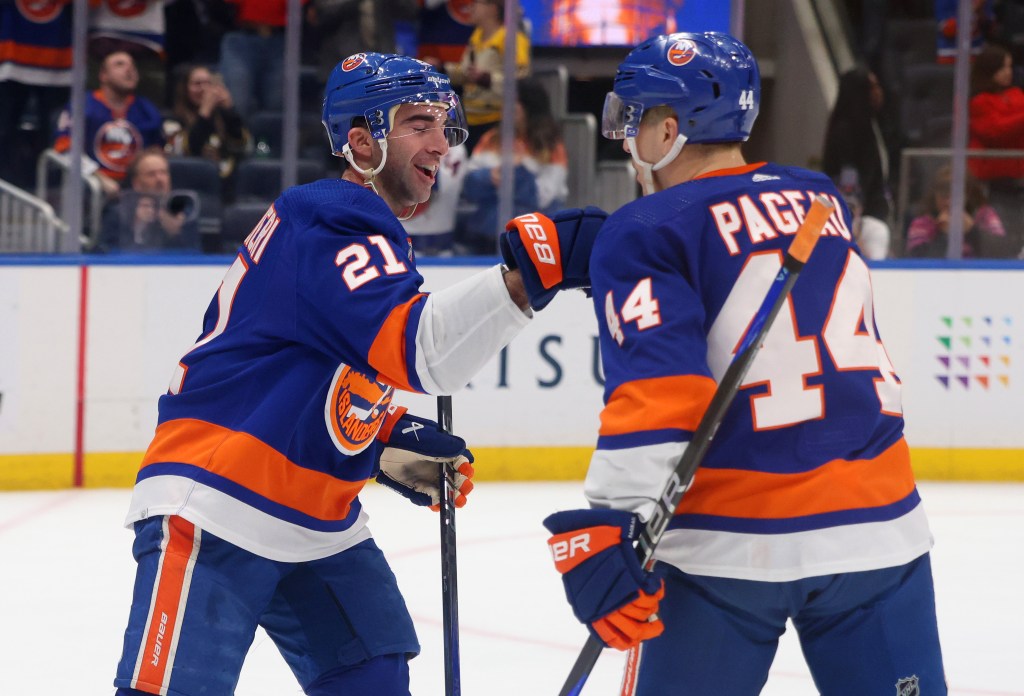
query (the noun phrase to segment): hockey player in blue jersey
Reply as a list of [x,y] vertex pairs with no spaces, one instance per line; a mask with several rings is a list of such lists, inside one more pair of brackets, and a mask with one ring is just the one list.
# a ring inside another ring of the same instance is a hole
[[115,685],[118,695],[231,696],[258,625],[272,638],[306,694],[396,696],[410,693],[407,660],[420,651],[412,622],[389,566],[371,536],[357,494],[372,477],[421,505],[438,504],[437,462],[450,462],[459,470],[460,506],[471,488],[472,458],[464,442],[391,402],[397,389],[446,395],[462,387],[560,288],[588,286],[588,258],[604,215],[580,211],[558,215],[544,255],[524,260],[516,271],[497,265],[436,293],[423,293],[409,239],[398,221],[429,197],[441,157],[467,136],[461,107],[447,77],[423,62],[400,56],[368,53],[351,56],[337,65],[326,86],[323,117],[333,152],[349,164],[342,176],[286,190],[241,245],[205,315],[201,337],[176,366],[168,392],[160,398],[158,425],[137,477],[127,521],[135,530],[136,584]]
[[[820,173],[768,163],[747,164],[741,152],[759,110],[760,88],[757,63],[746,46],[724,33],[659,35],[634,49],[619,67],[602,115],[604,136],[624,140],[645,195],[609,216],[593,250],[590,269],[606,385],[599,435],[583,489],[591,508],[556,513],[545,519],[554,558],[575,615],[605,644],[630,651],[621,694],[707,696],[760,694],[788,619],[793,622],[818,691],[831,696],[946,694],[929,558],[932,538],[916,487],[903,431],[900,387],[875,326],[870,274],[850,233],[850,216],[830,180]],[[648,519],[782,261],[783,253],[816,195],[825,195],[837,208],[737,394],[655,554],[653,573],[641,568],[633,547],[639,521]],[[509,259],[523,259],[520,229],[513,225],[502,241]]]

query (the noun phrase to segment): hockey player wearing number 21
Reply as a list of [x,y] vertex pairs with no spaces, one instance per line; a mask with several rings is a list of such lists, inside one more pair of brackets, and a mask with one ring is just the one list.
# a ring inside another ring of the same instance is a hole
[[[741,151],[757,116],[760,94],[758,66],[746,45],[720,32],[656,36],[633,50],[620,65],[603,110],[604,136],[624,140],[645,195],[608,216],[595,245],[590,268],[606,385],[599,435],[583,488],[590,509],[558,512],[545,519],[553,555],[574,613],[604,644],[629,651],[622,693],[628,695],[746,696],[760,694],[788,618],[794,624],[818,692],[831,696],[946,694],[929,557],[932,538],[912,472],[903,426],[899,383],[877,332],[869,270],[850,234],[850,214],[829,179],[820,173],[769,163],[746,163]],[[835,206],[801,275],[786,299],[656,549],[652,568],[642,568],[634,546],[639,525],[648,521],[725,371],[782,265],[783,255],[814,198],[820,194]]]
[[199,339],[177,364],[168,392],[160,398],[158,425],[137,477],[126,524],[134,527],[137,570],[134,595],[115,683],[118,695],[231,696],[258,625],[272,638],[306,694],[396,696],[409,694],[408,660],[420,651],[412,621],[388,564],[372,538],[357,494],[371,477],[423,506],[437,505],[439,462],[457,468],[458,506],[471,488],[472,459],[465,442],[391,402],[397,390],[443,395],[457,391],[561,289],[588,286],[589,255],[605,215],[570,211],[553,221],[538,216],[530,223],[544,256],[525,256],[516,270],[496,265],[438,292],[424,293],[408,238],[399,221],[428,199],[441,158],[467,136],[462,108],[446,77],[425,63],[402,56],[367,53],[350,56],[335,68],[326,85],[323,116],[332,152],[348,162],[343,176],[285,190],[245,240],[207,311]]

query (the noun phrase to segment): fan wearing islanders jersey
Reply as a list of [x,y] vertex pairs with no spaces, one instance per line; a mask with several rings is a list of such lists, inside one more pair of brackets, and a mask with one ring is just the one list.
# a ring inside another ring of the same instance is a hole
[[462,439],[438,431],[436,423],[409,414],[392,402],[398,390],[447,395],[464,386],[483,364],[511,340],[559,288],[588,286],[589,255],[600,223],[580,214],[553,221],[565,252],[545,259],[559,278],[539,292],[534,268],[492,267],[439,292],[424,293],[408,239],[399,220],[428,198],[442,157],[467,136],[462,109],[447,77],[421,61],[401,56],[366,53],[351,56],[336,67],[326,84],[323,117],[332,150],[348,163],[343,176],[288,189],[274,203],[244,241],[207,310],[200,337],[175,367],[167,393],[160,398],[158,424],[137,476],[127,520],[135,532],[136,584],[115,685],[118,695],[231,696],[257,627],[263,626],[291,668],[304,693],[317,696],[345,694],[408,695],[408,660],[420,650],[414,628],[392,571],[372,539],[358,494],[373,477],[421,505],[437,505],[439,461],[458,468],[459,506],[471,488],[472,457]]
[[[741,152],[758,112],[760,89],[757,63],[746,45],[723,33],[659,35],[634,49],[620,66],[603,111],[604,136],[624,140],[645,195],[609,216],[595,245],[590,270],[606,385],[599,435],[583,488],[591,509],[558,512],[546,519],[553,556],[575,614],[605,644],[629,651],[622,694],[751,695],[761,693],[787,620],[793,621],[818,692],[831,695],[946,694],[929,557],[932,539],[913,475],[903,429],[900,386],[875,325],[870,274],[851,234],[849,213],[827,176],[799,168],[746,162]],[[640,567],[633,544],[671,477],[781,265],[785,252],[813,199],[823,194],[836,208],[743,382],[656,551],[652,572]]]

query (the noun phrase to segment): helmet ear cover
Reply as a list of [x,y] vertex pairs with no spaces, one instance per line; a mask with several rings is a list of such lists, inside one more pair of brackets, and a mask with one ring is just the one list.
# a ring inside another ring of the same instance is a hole
[[715,32],[662,35],[646,41],[631,52],[619,67],[615,79],[613,91],[606,100],[602,120],[602,133],[612,139],[635,137],[645,111],[660,105],[671,107],[678,119],[680,132],[691,143],[743,142],[748,139],[759,109],[760,83],[757,62],[747,47],[729,35]]

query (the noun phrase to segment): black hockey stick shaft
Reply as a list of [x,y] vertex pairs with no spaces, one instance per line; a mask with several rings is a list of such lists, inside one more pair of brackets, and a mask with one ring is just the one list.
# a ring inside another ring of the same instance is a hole
[[[442,464],[439,468],[440,539],[441,559],[443,632],[445,668],[445,696],[461,696],[459,636],[456,546],[455,503],[457,492],[454,485],[454,471],[450,465]],[[453,433],[451,396],[437,396],[437,420],[439,429],[449,434]]]
[[[785,256],[781,270],[773,281],[760,307],[754,315],[734,358],[719,383],[707,409],[656,504],[651,517],[641,531],[636,550],[642,566],[648,569],[652,566],[654,553],[674,513],[713,440],[716,432],[738,391],[779,311],[785,302],[804,265],[809,258],[825,224],[834,207],[824,196],[819,195],[812,203]],[[560,696],[578,696],[605,646],[600,640],[590,635],[560,691]]]

